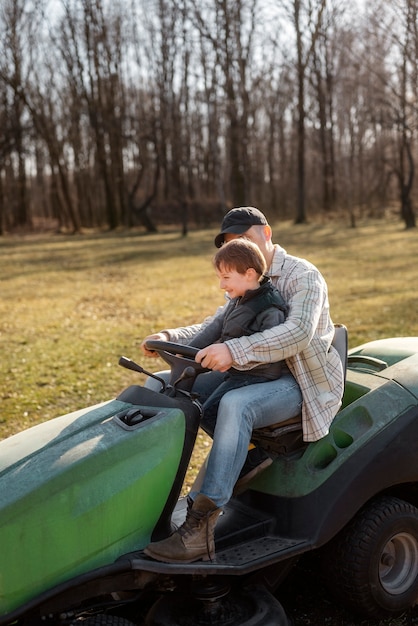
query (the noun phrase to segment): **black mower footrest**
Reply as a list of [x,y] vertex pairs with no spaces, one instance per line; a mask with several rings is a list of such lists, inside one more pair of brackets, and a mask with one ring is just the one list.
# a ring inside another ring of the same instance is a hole
[[193,563],[176,564],[162,563],[149,558],[142,552],[130,553],[121,558],[129,560],[131,569],[147,571],[161,574],[178,575],[188,574],[195,575],[221,574],[228,575],[242,575],[297,555],[307,550],[308,543],[304,539],[295,540],[272,536],[257,539],[218,551],[213,561],[197,561]]
[[216,560],[218,564],[224,564],[230,566],[246,566],[253,562],[273,556],[292,548],[302,542],[279,537],[262,537],[241,545],[230,547],[216,553]]

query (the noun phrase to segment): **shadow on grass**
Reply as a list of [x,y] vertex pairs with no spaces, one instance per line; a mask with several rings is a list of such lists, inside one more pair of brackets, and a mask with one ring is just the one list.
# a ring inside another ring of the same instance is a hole
[[207,250],[209,255],[214,251],[212,233],[195,233],[189,237],[184,237],[175,232],[166,232],[153,235],[131,232],[113,232],[84,235],[64,236],[51,236],[1,240],[0,256],[3,256],[3,278],[12,279],[22,276],[36,275],[42,268],[49,267],[55,271],[70,271],[79,272],[92,268],[157,262],[163,259],[166,253],[171,258],[195,258]]

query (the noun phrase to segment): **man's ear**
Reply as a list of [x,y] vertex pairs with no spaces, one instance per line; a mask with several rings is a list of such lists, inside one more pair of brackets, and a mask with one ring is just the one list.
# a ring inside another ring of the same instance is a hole
[[265,225],[264,224],[263,229],[264,236],[266,240],[267,241],[271,240],[272,236],[272,230],[270,226],[269,225]]

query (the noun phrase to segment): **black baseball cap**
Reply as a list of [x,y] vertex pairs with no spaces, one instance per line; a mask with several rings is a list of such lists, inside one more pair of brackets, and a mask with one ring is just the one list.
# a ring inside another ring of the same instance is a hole
[[221,232],[216,237],[214,241],[217,248],[220,248],[224,242],[224,235],[229,233],[239,235],[244,233],[250,228],[255,225],[267,225],[268,223],[266,218],[263,213],[256,208],[252,207],[239,207],[231,210],[225,215],[221,225]]

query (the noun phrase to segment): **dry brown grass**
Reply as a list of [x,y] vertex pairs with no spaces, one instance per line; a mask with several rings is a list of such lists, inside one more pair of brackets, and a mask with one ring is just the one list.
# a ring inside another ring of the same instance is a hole
[[[5,437],[39,422],[116,395],[124,387],[144,379],[118,367],[118,358],[122,353],[139,362],[146,368],[155,370],[166,366],[162,362],[143,358],[139,346],[142,338],[155,330],[199,321],[214,311],[223,300],[211,264],[214,231],[195,231],[185,238],[174,232],[146,235],[137,232],[96,234],[72,237],[13,237],[0,240],[1,288],[0,313],[0,338],[2,357],[0,364],[0,437]],[[417,231],[404,231],[398,222],[373,222],[351,229],[339,222],[296,226],[288,222],[274,226],[275,237],[290,253],[306,257],[318,266],[328,281],[333,320],[348,325],[351,346],[377,337],[418,334],[417,291],[418,266],[415,261],[417,246]],[[193,476],[209,444],[206,436],[200,433],[189,476]]]

